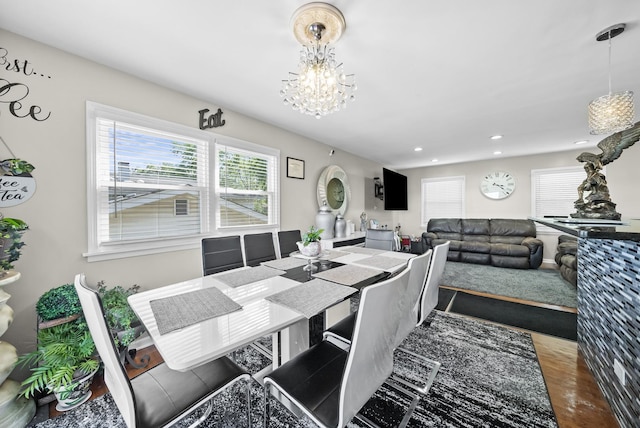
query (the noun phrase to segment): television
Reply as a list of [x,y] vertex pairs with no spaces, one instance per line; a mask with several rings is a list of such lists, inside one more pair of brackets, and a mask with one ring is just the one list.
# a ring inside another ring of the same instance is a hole
[[383,175],[384,209],[387,210],[408,210],[408,203],[407,180],[406,176],[391,170],[383,168]]

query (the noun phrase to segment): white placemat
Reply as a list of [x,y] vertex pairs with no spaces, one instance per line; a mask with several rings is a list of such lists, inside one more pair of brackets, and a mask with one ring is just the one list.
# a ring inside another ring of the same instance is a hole
[[184,328],[202,321],[230,313],[243,308],[218,289],[214,287],[194,291],[150,301],[150,305],[156,321],[160,334],[165,334],[178,329]]
[[273,295],[266,297],[267,300],[287,307],[303,315],[308,319],[335,304],[342,301],[358,291],[356,289],[320,279],[314,279],[312,280]]
[[381,270],[364,267],[353,265],[345,265],[313,274],[314,277],[349,286],[353,285],[382,273],[384,272]]
[[375,255],[377,256],[368,257],[357,261],[356,263],[365,265],[384,270],[388,270],[392,268],[396,268],[401,265],[406,265],[407,261],[398,258]]
[[285,274],[286,272],[281,270],[272,268],[265,266],[256,266],[248,269],[241,269],[215,275],[216,279],[233,288],[266,279]]
[[369,248],[353,246],[354,247],[346,247],[340,251],[343,251],[352,253],[365,254],[373,255],[385,253],[387,251],[373,248]]
[[306,265],[307,261],[303,259],[292,257],[286,257],[284,258],[278,259],[264,262],[260,263],[264,266],[276,269],[287,270]]

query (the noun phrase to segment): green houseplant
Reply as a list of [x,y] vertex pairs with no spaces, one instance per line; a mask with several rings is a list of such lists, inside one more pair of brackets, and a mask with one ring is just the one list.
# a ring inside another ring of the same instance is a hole
[[144,331],[144,327],[134,312],[129,305],[127,299],[130,295],[134,294],[139,290],[139,286],[135,285],[128,288],[117,286],[110,288],[105,287],[104,281],[98,282],[98,293],[100,296],[108,325],[112,332],[116,344],[121,350],[125,348]]
[[13,262],[17,261],[21,255],[20,250],[24,245],[22,238],[24,231],[28,230],[28,225],[22,220],[14,218],[7,218],[0,214],[0,269],[5,270],[3,271],[13,269]]
[[321,235],[324,231],[324,229],[317,229],[312,225],[307,232],[303,233],[302,240],[297,243],[300,253],[306,256],[310,257],[314,257],[319,255],[321,251],[320,241],[321,239]]

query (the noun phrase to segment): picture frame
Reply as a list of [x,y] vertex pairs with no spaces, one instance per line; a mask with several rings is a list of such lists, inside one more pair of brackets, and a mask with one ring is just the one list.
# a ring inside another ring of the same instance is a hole
[[288,157],[287,158],[287,177],[292,178],[301,179],[305,179],[305,162],[304,160]]

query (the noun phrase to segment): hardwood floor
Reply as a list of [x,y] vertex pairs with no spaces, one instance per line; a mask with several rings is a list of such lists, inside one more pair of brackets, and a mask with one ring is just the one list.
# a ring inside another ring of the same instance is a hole
[[[578,349],[576,342],[571,341],[531,332],[532,339],[537,353],[541,369],[546,383],[552,406],[556,416],[559,428],[581,428],[585,427],[614,428],[620,427],[617,422]],[[139,355],[149,354],[150,358],[149,368],[161,363],[162,359],[154,346],[137,351]],[[101,377],[96,377],[92,386],[93,393],[92,398],[98,397],[108,391]],[[55,409],[55,402],[50,405],[49,413],[51,418],[60,415]],[[128,368],[129,377],[133,377],[143,370]]]

